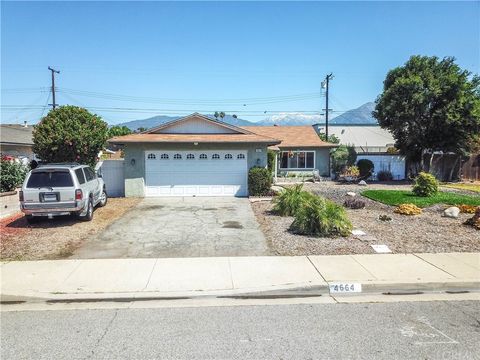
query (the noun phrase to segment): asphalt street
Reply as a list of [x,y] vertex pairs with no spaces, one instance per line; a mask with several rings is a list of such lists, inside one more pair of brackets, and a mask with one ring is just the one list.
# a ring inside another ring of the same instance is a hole
[[425,302],[279,305],[173,308],[46,311],[1,312],[1,359],[103,359],[108,358],[151,359],[173,358],[178,359],[310,359],[333,358],[386,359],[480,359],[480,302],[471,301]]

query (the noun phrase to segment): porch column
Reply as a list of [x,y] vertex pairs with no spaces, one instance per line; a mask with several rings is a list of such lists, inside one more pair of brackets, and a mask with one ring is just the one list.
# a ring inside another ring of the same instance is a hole
[[277,172],[278,160],[278,151],[275,151],[274,164],[274,183],[278,182],[277,181],[277,174],[278,170]]

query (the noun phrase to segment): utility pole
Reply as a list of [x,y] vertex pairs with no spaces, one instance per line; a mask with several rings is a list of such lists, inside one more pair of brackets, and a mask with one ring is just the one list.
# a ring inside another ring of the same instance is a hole
[[325,114],[326,126],[325,133],[326,137],[326,141],[328,141],[328,130],[329,110],[330,112],[329,105],[329,83],[332,78],[333,80],[333,74],[331,73],[327,75],[325,79],[322,83],[322,87],[326,89],[326,105]]
[[55,99],[55,73],[59,74],[61,72],[57,70],[56,70],[49,66],[48,69],[49,70],[51,71],[51,78],[52,86],[51,84],[52,96],[52,101],[53,103],[51,104],[54,110],[57,105]]

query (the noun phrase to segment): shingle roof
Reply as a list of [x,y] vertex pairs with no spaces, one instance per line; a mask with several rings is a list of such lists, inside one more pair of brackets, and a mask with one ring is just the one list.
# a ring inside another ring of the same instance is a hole
[[274,145],[280,143],[280,141],[274,138],[251,133],[245,134],[147,134],[141,133],[143,134],[134,134],[116,137],[115,137],[107,141],[114,144],[133,143],[192,143],[196,142],[201,143],[265,143],[269,145]]
[[31,126],[26,127],[22,125],[14,124],[0,124],[0,143],[4,144],[23,145],[33,145],[32,135],[33,127]]
[[263,136],[272,137],[281,140],[281,143],[277,146],[281,148],[288,147],[335,147],[338,145],[322,141],[312,126],[246,126],[241,128],[243,128],[252,132]]

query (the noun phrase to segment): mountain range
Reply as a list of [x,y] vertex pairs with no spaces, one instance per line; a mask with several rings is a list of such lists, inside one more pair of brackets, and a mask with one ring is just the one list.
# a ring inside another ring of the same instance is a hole
[[[257,122],[253,122],[230,115],[226,115],[222,121],[234,126],[271,126],[276,124],[281,126],[306,125],[312,125],[316,123],[323,123],[324,119],[317,115],[301,113],[286,113],[270,116]],[[373,102],[369,102],[357,108],[347,111],[342,114],[331,119],[330,124],[377,124],[377,121],[371,116],[375,105]],[[119,124],[119,126],[126,126],[132,130],[140,128],[151,128],[180,118],[182,116],[171,116],[160,115],[140,120],[135,120]],[[212,114],[207,114],[208,117],[214,118]]]

